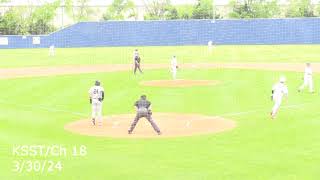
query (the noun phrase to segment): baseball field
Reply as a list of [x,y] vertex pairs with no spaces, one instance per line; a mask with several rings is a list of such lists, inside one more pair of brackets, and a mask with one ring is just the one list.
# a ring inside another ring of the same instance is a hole
[[[185,180],[189,179],[264,180],[315,180],[320,178],[320,119],[319,115],[320,91],[320,46],[316,45],[284,45],[272,46],[264,45],[252,46],[216,46],[210,54],[205,46],[78,48],[57,49],[54,57],[48,57],[48,49],[32,49],[0,50],[0,179],[132,179],[143,180],[164,179]],[[136,132],[130,136],[126,134],[128,127],[122,126],[120,121],[113,120],[125,115],[128,119],[133,120],[135,111],[133,104],[142,94],[146,94],[151,102],[155,121],[162,116],[163,125],[158,121],[163,134],[158,136],[144,120],[140,121]],[[103,113],[105,120],[104,129],[90,126],[91,107],[88,98],[88,91],[96,79],[100,81],[105,90],[105,100],[103,106]],[[281,75],[286,76],[289,93],[288,99],[283,101],[276,119],[270,120],[270,113],[273,103],[270,98],[272,85],[278,81]],[[179,66],[177,76],[178,80],[195,81],[210,81],[214,83],[179,86],[149,86],[143,83],[158,80],[170,80],[170,57],[177,55]],[[313,69],[316,94],[296,91],[302,82],[303,73],[306,62],[311,62]],[[132,75],[132,53],[135,48],[139,48],[144,74]],[[79,129],[67,129],[68,125],[80,121],[87,122],[89,131],[77,133]],[[212,117],[197,125],[199,116]],[[216,122],[229,122],[227,128],[217,129],[221,124]],[[116,131],[117,135],[102,132],[105,130]],[[166,136],[166,128],[172,133]],[[140,132],[145,134],[139,137]],[[140,127],[150,128],[145,130]]]

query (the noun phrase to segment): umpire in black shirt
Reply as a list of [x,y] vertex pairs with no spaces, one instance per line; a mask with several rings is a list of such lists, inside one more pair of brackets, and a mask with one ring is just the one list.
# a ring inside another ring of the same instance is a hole
[[131,125],[130,130],[129,128],[128,132],[130,135],[133,131],[136,125],[140,119],[140,118],[144,117],[149,121],[153,128],[158,134],[159,135],[161,135],[161,132],[159,128],[156,124],[152,119],[152,113],[150,108],[151,104],[150,101],[147,100],[145,95],[142,95],[140,99],[141,100],[136,101],[134,105],[136,107],[137,111],[136,117],[135,118]]

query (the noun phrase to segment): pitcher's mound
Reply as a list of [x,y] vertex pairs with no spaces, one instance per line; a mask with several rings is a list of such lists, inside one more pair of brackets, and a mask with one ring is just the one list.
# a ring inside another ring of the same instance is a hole
[[219,83],[219,81],[209,80],[184,80],[180,79],[182,80],[159,80],[145,81],[141,82],[142,85],[147,86],[165,87],[183,87],[200,86],[208,86],[215,85]]
[[104,118],[102,126],[92,126],[90,119],[81,120],[67,124],[65,127],[65,129],[74,133],[85,135],[94,136],[117,137],[131,137],[135,138],[140,137],[165,137],[188,136],[204,134],[216,133],[232,129],[237,125],[234,121],[225,119],[220,117],[213,117],[195,114],[188,114],[166,113],[155,113],[153,116],[154,121],[155,121],[161,130],[162,134],[159,136],[153,129],[150,123],[146,119],[142,118],[138,123],[135,129],[131,135],[128,134],[127,131],[129,127],[135,116],[134,114],[117,115],[109,116]]

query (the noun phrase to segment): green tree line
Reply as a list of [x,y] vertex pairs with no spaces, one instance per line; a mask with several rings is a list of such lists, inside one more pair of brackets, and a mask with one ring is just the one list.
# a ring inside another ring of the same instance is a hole
[[[160,20],[183,19],[209,19],[232,18],[265,18],[286,17],[290,18],[295,17],[313,17],[320,16],[320,5],[313,5],[310,0],[289,0],[289,5],[283,9],[284,5],[279,6],[279,0],[230,0],[229,7],[232,11],[224,17],[217,11],[214,4],[214,0],[197,0],[197,4],[193,5],[173,6],[169,0],[150,0],[146,5],[146,12],[144,18],[146,20]],[[136,13],[134,9],[134,5],[132,1],[128,0],[114,0],[114,2],[107,10],[102,20],[117,20],[126,19],[132,17],[136,17]]]
[[55,2],[46,4],[40,7],[36,7],[35,9],[31,9],[27,7],[19,7],[11,8],[2,15],[0,15],[0,34],[11,35],[22,34],[20,35],[31,34],[44,34],[49,33],[55,30],[55,28],[52,21],[56,15],[56,10],[60,4],[60,0]]
[[[209,19],[232,18],[240,19],[249,18],[269,18],[286,17],[290,18],[295,17],[313,17],[320,16],[320,5],[313,5],[310,0],[289,0],[288,6],[279,6],[279,0],[231,0],[228,7],[231,11],[227,14],[221,15],[214,4],[214,0],[199,0],[193,5],[182,5],[176,6],[172,5],[170,0],[145,0],[144,17],[145,20],[163,20],[186,19]],[[56,29],[53,22],[54,18],[56,17],[58,8],[64,8],[65,14],[75,22],[84,21],[88,21],[95,12],[88,4],[89,0],[57,0],[52,3],[48,3],[38,7],[12,7],[6,10],[0,17],[0,34],[8,34],[12,35],[19,34],[46,34],[52,32]],[[112,4],[106,9],[100,20],[115,20],[138,19],[138,10],[132,0],[113,0]],[[2,3],[8,2],[11,0],[0,0],[0,7]],[[73,7],[77,5],[76,9]]]

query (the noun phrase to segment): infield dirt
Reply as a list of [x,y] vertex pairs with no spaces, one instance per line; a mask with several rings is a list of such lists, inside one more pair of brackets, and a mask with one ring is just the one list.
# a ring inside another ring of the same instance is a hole
[[[49,76],[60,75],[77,74],[88,73],[111,72],[124,71],[128,71],[132,70],[132,66],[128,64],[112,64],[108,65],[74,65],[51,67],[37,67],[15,68],[4,68],[0,69],[0,79],[20,78],[29,77]],[[303,72],[304,70],[305,64],[301,63],[198,63],[194,64],[191,63],[181,64],[179,70],[188,69],[238,69],[259,70],[282,71],[286,71]],[[141,66],[144,69],[167,69],[169,65],[165,64],[146,64]],[[320,72],[320,63],[313,63],[312,66],[314,73]]]
[[207,134],[217,133],[225,131],[230,130],[236,127],[236,123],[234,121],[220,117],[214,117],[196,114],[189,114],[167,113],[156,113],[152,116],[154,120],[162,131],[162,135],[159,136],[152,128],[150,124],[146,119],[142,118],[138,123],[133,133],[129,135],[127,132],[128,129],[135,116],[134,114],[115,115],[104,117],[102,126],[97,125],[93,126],[91,123],[90,119],[79,120],[67,124],[64,128],[68,131],[78,134],[92,136],[108,137],[141,138],[173,137],[182,136],[189,136]]

